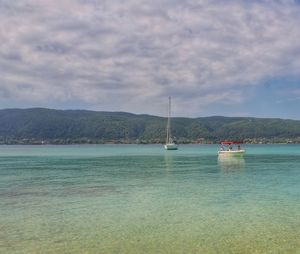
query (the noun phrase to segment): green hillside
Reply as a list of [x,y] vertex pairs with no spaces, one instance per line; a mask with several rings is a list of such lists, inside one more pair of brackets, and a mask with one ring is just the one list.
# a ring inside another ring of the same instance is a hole
[[[39,108],[31,109],[6,109],[0,110],[0,143],[31,143],[44,141],[50,143],[102,143],[111,142],[134,143],[155,143],[164,142],[166,131],[166,118],[147,115],[139,115],[121,112],[101,112],[82,110],[58,110]],[[211,117],[191,118],[172,118],[172,131],[178,143],[201,142],[217,142],[221,140],[244,140],[246,139],[250,142],[254,140],[266,140],[269,142],[284,142],[289,139],[292,142],[298,142],[300,135],[300,121],[292,120],[251,118],[245,117],[227,117],[215,116]]]

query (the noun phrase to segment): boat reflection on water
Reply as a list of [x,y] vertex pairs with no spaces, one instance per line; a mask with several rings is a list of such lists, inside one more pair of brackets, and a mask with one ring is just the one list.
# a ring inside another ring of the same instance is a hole
[[166,152],[164,157],[165,163],[166,171],[169,172],[173,170],[173,155],[170,153]]
[[243,169],[245,166],[245,162],[244,157],[240,156],[232,156],[224,154],[219,154],[218,159],[218,163],[223,171],[234,171]]

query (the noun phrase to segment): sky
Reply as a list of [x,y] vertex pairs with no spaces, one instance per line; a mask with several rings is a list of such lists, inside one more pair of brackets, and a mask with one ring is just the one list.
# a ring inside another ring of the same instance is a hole
[[225,0],[78,0],[0,0],[0,108],[21,108],[42,107],[58,109],[84,109],[100,111],[119,111],[166,116],[167,112],[168,96],[172,96],[172,116],[200,117],[213,115],[300,119],[300,2],[293,0]]

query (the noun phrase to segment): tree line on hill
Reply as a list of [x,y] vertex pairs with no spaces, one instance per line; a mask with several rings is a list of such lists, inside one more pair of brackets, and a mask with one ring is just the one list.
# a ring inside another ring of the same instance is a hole
[[[167,118],[148,115],[139,115],[122,112],[102,112],[82,110],[59,110],[40,108],[33,108],[31,109],[4,109],[0,110],[0,144],[27,144],[52,143],[61,144],[84,143],[164,143],[166,135],[166,126]],[[211,117],[188,118],[180,117],[172,118],[172,134],[178,143],[214,143],[224,140],[230,140],[252,142],[274,143],[283,142],[300,143],[300,121],[269,118],[237,117],[231,117],[213,116]]]

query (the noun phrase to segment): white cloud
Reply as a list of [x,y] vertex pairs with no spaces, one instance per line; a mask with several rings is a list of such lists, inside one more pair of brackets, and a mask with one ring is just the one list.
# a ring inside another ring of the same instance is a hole
[[30,105],[30,101],[48,103],[49,108],[57,102],[77,101],[97,110],[120,110],[141,113],[164,114],[161,109],[168,94],[173,95],[184,108],[178,109],[178,113],[184,115],[199,115],[204,106],[222,101],[233,96],[226,103],[242,103],[246,98],[242,91],[243,87],[259,85],[265,80],[288,75],[299,75],[300,61],[300,5],[293,1],[169,1],[140,1],[64,0],[56,1],[45,0],[9,1],[1,0],[0,5],[0,96],[10,97],[26,105]]

